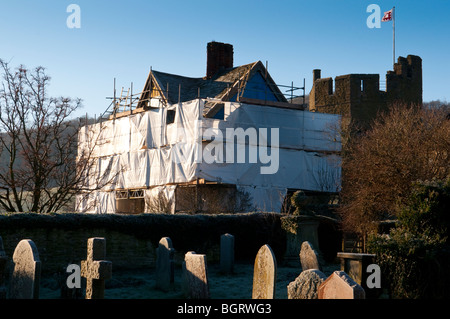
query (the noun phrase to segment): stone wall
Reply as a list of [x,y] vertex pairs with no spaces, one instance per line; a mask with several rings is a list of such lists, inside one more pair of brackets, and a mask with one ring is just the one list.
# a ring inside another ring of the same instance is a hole
[[422,60],[419,56],[409,55],[405,58],[400,56],[397,63],[395,63],[393,71],[388,71],[386,75],[387,97],[388,101],[393,101],[400,100],[409,103],[418,104],[422,103],[423,88],[422,87]]
[[160,239],[166,236],[171,238],[175,249],[175,262],[181,264],[185,253],[191,250],[207,255],[208,262],[218,262],[220,253],[220,236],[226,232],[235,235],[235,252],[236,260],[252,260],[261,246],[267,243],[271,246],[278,258],[282,260],[286,244],[285,235],[281,228],[280,214],[262,213],[207,215],[156,215],[152,214],[130,215],[51,214],[47,215],[18,213],[16,214],[0,215],[0,232],[7,256],[11,258],[14,250],[19,241],[23,239],[30,239],[34,241],[39,251],[43,272],[59,272],[71,263],[78,263],[86,258],[87,240],[91,237],[106,237],[107,259],[113,262],[113,269],[121,268],[126,269],[154,267],[156,259],[156,248]]
[[68,264],[80,264],[81,260],[85,260],[87,251],[87,239],[91,237],[105,237],[107,241],[107,259],[113,262],[115,268],[125,268],[129,269],[150,266],[154,266],[156,255],[155,249],[151,240],[140,239],[128,234],[103,228],[94,228],[67,230],[63,230],[55,228],[21,228],[12,230],[1,230],[1,234],[7,255],[11,257],[13,253],[15,246],[22,239],[31,239],[37,245],[44,272],[56,272],[67,267]]
[[380,87],[380,76],[377,74],[352,74],[337,76],[334,80],[331,78],[320,78],[321,72],[317,69],[313,70],[313,76],[314,82],[309,97],[309,111],[338,114],[351,118],[349,124],[358,126],[363,128],[368,126],[375,117],[378,112],[386,110],[390,104],[397,102],[402,102],[410,104],[422,104],[422,61],[420,57],[408,54],[407,58],[399,57],[397,62],[394,66],[394,70],[386,72],[386,86],[384,91]]

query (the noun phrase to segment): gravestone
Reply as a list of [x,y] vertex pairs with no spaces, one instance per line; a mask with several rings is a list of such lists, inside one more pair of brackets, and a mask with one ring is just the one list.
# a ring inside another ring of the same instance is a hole
[[37,247],[31,239],[24,239],[19,242],[15,249],[13,256],[13,262],[14,266],[10,283],[9,299],[39,299],[39,289],[41,270],[41,263]]
[[207,268],[206,255],[202,254],[197,254],[192,251],[185,253],[185,259],[183,268],[184,288],[188,298],[195,299],[206,299],[210,298],[207,272]]
[[366,293],[366,298],[378,298],[382,292],[382,288],[367,288],[367,281],[368,277],[371,273],[367,271],[367,267],[374,262],[376,255],[374,254],[356,253],[338,252],[337,255],[341,262],[341,270],[348,274],[355,282],[362,286]]
[[319,286],[318,299],[365,299],[365,290],[343,271],[335,271]]
[[276,280],[277,264],[275,256],[270,246],[266,244],[262,246],[259,250],[255,259],[253,280],[252,299],[275,299],[275,286]]
[[104,299],[105,280],[112,278],[112,262],[104,260],[106,253],[106,242],[105,238],[95,237],[88,239],[87,252],[87,259],[82,261],[81,262],[81,276],[86,278],[86,299]]
[[5,253],[3,244],[2,237],[0,237],[0,299],[6,299],[6,286],[5,286],[7,270],[8,262],[8,258]]
[[302,268],[303,271],[310,269],[315,269],[322,270],[318,253],[316,251],[313,247],[308,241],[304,241],[301,246],[300,255],[299,253],[300,258],[300,261]]
[[302,271],[298,277],[287,285],[288,299],[318,299],[318,291],[319,287],[328,277],[318,269],[307,269],[309,270]]
[[233,272],[234,264],[234,236],[230,234],[226,233],[226,234],[221,235],[220,242],[220,268],[221,272],[226,273],[231,273]]
[[168,291],[174,282],[174,263],[173,258],[174,254],[174,250],[171,239],[168,237],[163,237],[159,242],[156,252],[157,257],[156,262],[156,269],[155,273],[156,277],[155,279],[156,283],[156,288],[164,291]]

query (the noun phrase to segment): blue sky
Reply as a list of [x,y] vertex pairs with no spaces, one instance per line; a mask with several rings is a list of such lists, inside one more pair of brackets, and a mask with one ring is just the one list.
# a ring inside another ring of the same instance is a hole
[[[322,69],[322,78],[352,73],[378,73],[383,81],[387,70],[392,70],[392,22],[382,22],[380,28],[368,29],[366,21],[370,14],[366,11],[368,4],[378,4],[383,12],[396,6],[396,56],[419,55],[423,61],[423,101],[440,99],[450,101],[450,17],[450,0],[418,1],[414,0],[390,1],[363,0],[269,1],[232,0],[224,1],[188,0],[128,1],[84,0],[24,0],[8,1],[2,0],[0,11],[0,58],[15,66],[22,64],[29,68],[44,66],[52,78],[50,92],[54,96],[82,97],[85,106],[76,114],[94,116],[104,112],[110,101],[105,98],[113,95],[113,82],[116,77],[118,91],[122,86],[127,89],[133,81],[134,92],[141,91],[150,69],[194,77],[204,76],[206,71],[206,44],[211,41],[231,43],[234,47],[234,62],[235,66],[260,60],[268,63],[270,73],[277,83],[301,85],[305,77],[307,92],[311,89],[312,69]],[[65,11],[71,2],[80,6],[81,28],[68,29],[66,21],[71,13]]]

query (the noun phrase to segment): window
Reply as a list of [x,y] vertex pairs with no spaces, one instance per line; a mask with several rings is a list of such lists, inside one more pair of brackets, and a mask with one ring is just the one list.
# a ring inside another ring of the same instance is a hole
[[129,198],[132,199],[140,198],[144,198],[144,191],[141,189],[137,190],[130,190],[129,193]]
[[167,110],[166,117],[166,124],[170,124],[174,123],[175,117],[175,112],[177,111],[173,110]]
[[136,190],[122,190],[116,191],[116,213],[123,214],[135,214],[144,213],[145,208],[144,191],[145,190],[140,189]]
[[128,191],[124,190],[120,190],[122,191],[116,191],[116,199],[128,199]]

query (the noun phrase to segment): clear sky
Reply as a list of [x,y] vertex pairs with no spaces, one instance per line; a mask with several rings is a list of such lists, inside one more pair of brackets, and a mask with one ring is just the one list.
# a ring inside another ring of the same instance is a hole
[[[396,56],[419,55],[423,61],[423,100],[428,101],[439,99],[450,101],[450,0],[419,1],[415,0],[315,0],[269,1],[238,0],[219,1],[207,0],[129,0],[125,1],[103,0],[0,0],[0,58],[15,66],[22,64],[29,68],[43,66],[52,78],[50,92],[54,96],[82,97],[84,106],[76,115],[103,113],[111,101],[105,98],[113,95],[113,84],[116,77],[118,91],[133,82],[134,92],[141,91],[150,69],[192,77],[203,77],[206,72],[206,44],[212,40],[234,44],[234,66],[259,61],[268,62],[269,71],[276,83],[301,86],[305,77],[307,93],[311,90],[312,70],[318,68],[322,70],[322,78],[352,73],[378,73],[383,82],[387,70],[392,70],[392,22],[381,22],[381,28],[368,28],[366,22],[371,12],[366,12],[368,4],[379,4],[382,14],[395,6]],[[73,12],[65,11],[72,2],[80,7],[80,28],[68,28],[66,20]]]

